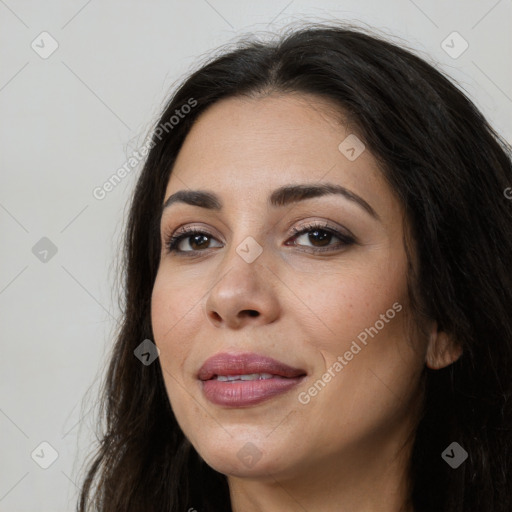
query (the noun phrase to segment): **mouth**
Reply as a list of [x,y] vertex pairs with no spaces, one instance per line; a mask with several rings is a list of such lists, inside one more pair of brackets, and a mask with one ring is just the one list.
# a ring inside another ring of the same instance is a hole
[[279,375],[275,375],[268,373],[251,373],[253,374],[231,375],[216,375],[208,380],[217,380],[223,382],[246,381],[261,380],[265,380],[273,378],[280,378],[282,379],[287,378]]
[[202,390],[206,398],[213,404],[230,407],[243,407],[255,405],[287,392],[299,384],[307,375],[305,370],[293,367],[271,358],[252,353],[244,353],[236,354],[222,353],[209,358],[203,365],[196,376],[202,382]]

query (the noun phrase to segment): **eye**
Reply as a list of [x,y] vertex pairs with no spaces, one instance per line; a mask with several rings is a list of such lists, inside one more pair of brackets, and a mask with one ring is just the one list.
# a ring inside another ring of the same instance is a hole
[[[168,252],[183,253],[193,253],[203,251],[208,248],[208,240],[215,240],[211,234],[193,227],[189,228],[185,228],[177,233],[166,238],[166,245]],[[192,249],[186,249],[187,245]]]
[[[331,227],[327,224],[310,224],[299,228],[293,228],[294,237],[292,238],[296,241],[302,239],[303,242],[309,242],[313,245],[304,245],[301,243],[285,244],[288,245],[295,245],[312,248],[313,249],[304,252],[322,252],[338,250],[344,247],[351,245],[355,243],[355,238],[349,235],[342,233],[336,229]],[[339,243],[335,244],[330,244],[334,238],[339,240]]]
[[[292,243],[287,241],[285,245],[290,245],[300,247],[304,247],[303,251],[308,252],[317,253],[337,250],[355,243],[355,238],[341,232],[327,224],[311,224],[298,228],[292,228]],[[193,227],[189,227],[181,230],[174,234],[165,237],[165,244],[169,253],[173,253],[187,255],[193,255],[206,250],[212,248],[209,244],[213,240],[220,244],[215,247],[223,246],[210,233]],[[304,242],[313,244],[308,246],[303,243],[296,243],[302,238]],[[332,244],[333,239],[338,239],[338,243]]]

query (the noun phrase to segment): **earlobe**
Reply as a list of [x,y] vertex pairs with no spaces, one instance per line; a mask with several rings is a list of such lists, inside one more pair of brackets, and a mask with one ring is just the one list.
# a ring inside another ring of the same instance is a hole
[[452,336],[443,331],[438,331],[436,323],[429,341],[426,356],[426,366],[431,369],[440,369],[448,366],[458,360],[462,354],[462,346],[454,340]]

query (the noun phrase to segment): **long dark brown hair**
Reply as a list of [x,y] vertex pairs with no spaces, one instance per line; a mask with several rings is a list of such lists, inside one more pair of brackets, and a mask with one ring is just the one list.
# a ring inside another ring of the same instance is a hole
[[[418,261],[410,265],[409,292],[416,317],[433,319],[463,347],[463,354],[456,362],[441,370],[423,369],[424,401],[410,460],[411,498],[416,512],[511,512],[512,500],[512,203],[503,191],[512,186],[511,150],[468,98],[453,82],[410,50],[364,30],[333,23],[296,27],[275,40],[242,39],[237,45],[212,58],[177,87],[157,124],[168,129],[154,129],[150,150],[133,194],[124,244],[123,280],[124,284],[123,316],[103,388],[99,442],[85,475],[77,510],[109,512],[182,512],[193,508],[200,512],[231,511],[227,478],[205,464],[181,431],[168,401],[159,360],[147,366],[134,356],[134,350],[144,339],[153,339],[150,312],[150,299],[160,259],[160,213],[166,187],[178,152],[193,123],[207,108],[223,98],[277,92],[309,93],[330,100],[357,129],[358,135],[379,162],[381,171],[403,205]],[[440,455],[454,440],[468,452],[467,461],[453,470]],[[180,111],[179,122],[169,120]]]

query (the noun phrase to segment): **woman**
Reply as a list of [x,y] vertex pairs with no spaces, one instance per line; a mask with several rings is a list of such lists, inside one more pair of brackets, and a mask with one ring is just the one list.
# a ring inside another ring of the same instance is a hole
[[512,204],[503,193],[512,184],[511,151],[464,94],[436,69],[406,50],[360,30],[337,25],[298,28],[275,42],[247,42],[204,65],[179,87],[162,114],[133,197],[125,246],[125,314],[104,387],[105,431],[82,491],[79,510],[126,511],[326,511],[503,512],[512,510],[511,398],[512,338]]

